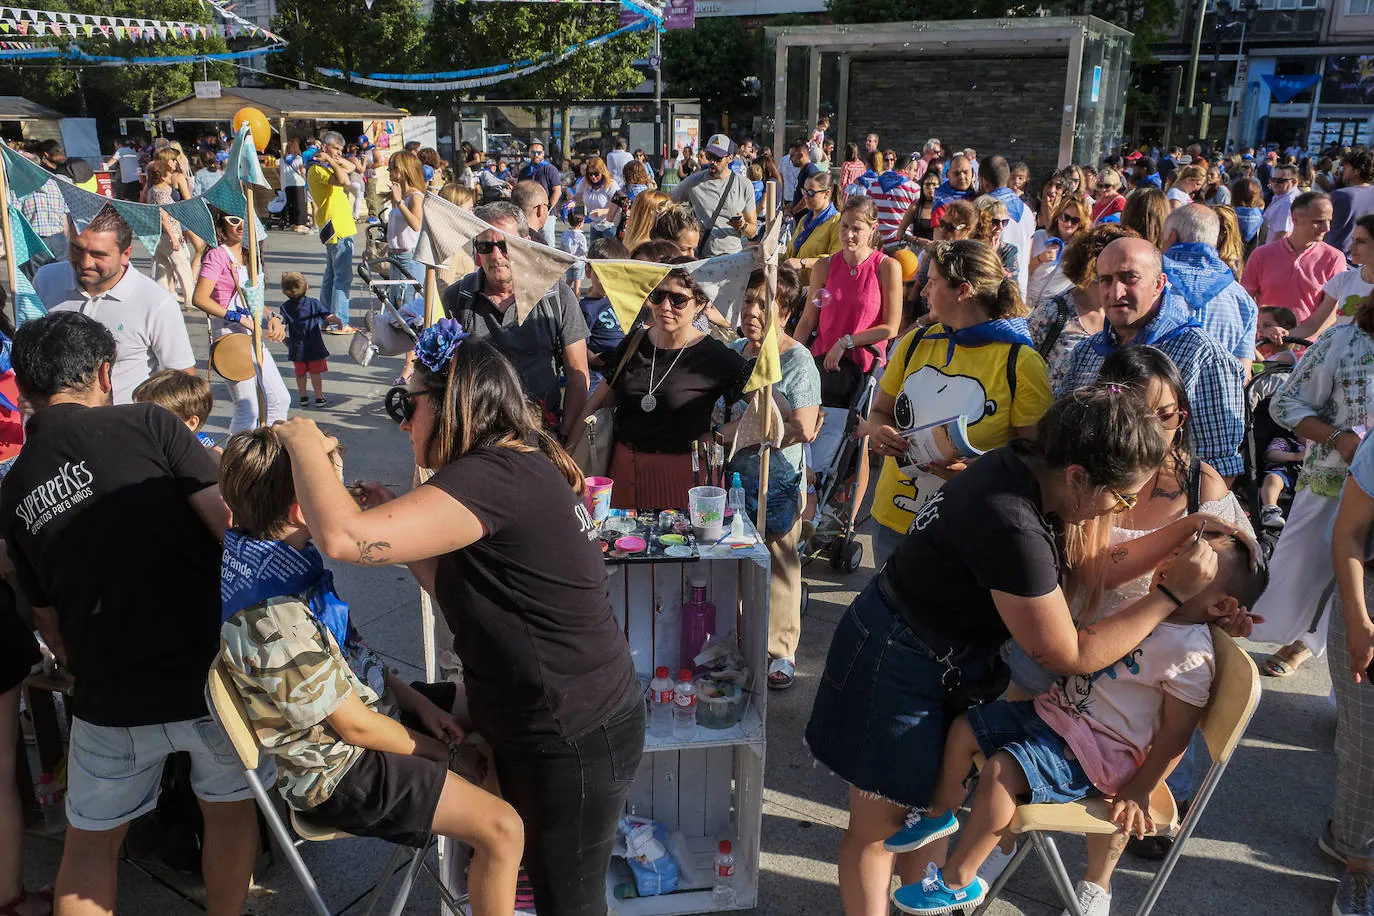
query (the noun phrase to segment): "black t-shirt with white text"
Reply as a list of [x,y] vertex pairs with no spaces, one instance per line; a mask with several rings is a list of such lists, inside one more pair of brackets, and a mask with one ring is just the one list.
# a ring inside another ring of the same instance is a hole
[[22,593],[32,605],[54,607],[75,685],[71,711],[96,726],[136,726],[194,719],[207,714],[203,694],[207,671],[218,648],[220,545],[190,504],[189,496],[216,484],[218,469],[209,453],[176,415],[152,403],[93,408],[65,402],[39,411],[27,424],[27,442],[0,487],[0,520]]
[[454,635],[454,648],[462,661],[470,711],[477,729],[492,742],[527,745],[576,738],[617,710],[635,676],[628,645],[611,607],[604,562],[587,509],[555,465],[542,452],[497,447],[476,450],[440,469],[428,482],[461,503],[480,520],[487,534],[475,543],[437,558],[435,597]]
[[990,594],[995,591],[1023,597],[1040,597],[1057,588],[1063,561],[1062,530],[1057,522],[1041,514],[1039,485],[1026,461],[1031,445],[1021,439],[981,457],[949,481],[924,504],[883,572],[903,604],[902,612],[915,618],[919,628],[939,634],[953,643],[989,648],[1011,638]]

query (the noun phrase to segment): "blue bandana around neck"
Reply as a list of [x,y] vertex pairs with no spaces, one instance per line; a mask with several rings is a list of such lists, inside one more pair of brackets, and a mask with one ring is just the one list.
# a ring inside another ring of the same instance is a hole
[[890,192],[895,188],[909,181],[907,176],[894,170],[887,170],[878,177],[877,182],[884,192]]
[[284,542],[253,539],[231,529],[225,532],[221,572],[222,623],[239,611],[273,598],[291,595],[303,597],[312,615],[329,629],[341,650],[346,645],[349,628],[349,607],[334,591],[332,573],[325,568],[322,556],[312,543],[300,551]]
[[808,217],[804,222],[802,228],[795,234],[793,250],[799,252],[813,231],[838,213],[836,208],[832,202],[823,210]]
[[933,198],[933,207],[938,209],[957,199],[973,199],[977,194],[972,187],[964,191],[954,190],[947,180],[936,188]]
[[947,367],[955,355],[956,346],[978,346],[995,342],[1014,344],[1023,344],[1034,348],[1034,342],[1030,336],[1027,321],[1022,317],[989,320],[966,328],[952,330],[943,326],[941,331],[925,335],[926,340],[948,339],[948,349],[945,364]]
[[1020,223],[1026,208],[1024,203],[1014,190],[1004,186],[993,189],[988,195],[1003,202],[1008,211],[1008,215],[1012,223]]
[[[1159,310],[1154,319],[1130,342],[1129,346],[1157,346],[1190,329],[1201,329],[1201,325],[1191,318],[1188,303],[1170,283],[1165,289]],[[1083,342],[1105,358],[1120,346],[1120,341],[1114,328],[1108,325],[1102,331]]]

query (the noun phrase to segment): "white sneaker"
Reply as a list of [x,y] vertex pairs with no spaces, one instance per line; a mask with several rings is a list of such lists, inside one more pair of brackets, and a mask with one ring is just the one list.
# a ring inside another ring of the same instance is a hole
[[1261,508],[1261,526],[1267,528],[1276,529],[1280,529],[1284,528],[1286,523],[1281,510],[1277,505],[1266,505]]
[[[1110,893],[1094,883],[1085,881],[1079,881],[1076,886],[1077,900],[1082,916],[1109,916],[1111,897]],[[1061,912],[1061,916],[1071,916],[1066,908]]]
[[1004,853],[999,845],[994,847],[993,851],[978,870],[977,875],[983,879],[989,889],[1006,869],[1016,852],[1017,848],[1014,844],[1010,853]]

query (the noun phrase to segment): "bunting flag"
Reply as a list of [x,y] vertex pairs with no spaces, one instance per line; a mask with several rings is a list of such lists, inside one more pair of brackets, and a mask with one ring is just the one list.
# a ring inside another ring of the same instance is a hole
[[21,271],[16,271],[15,280],[15,304],[16,328],[29,320],[43,317],[48,312],[37,294],[26,274]]
[[515,283],[515,305],[518,324],[522,324],[539,300],[553,288],[579,259],[558,249],[552,248],[540,242],[534,242],[517,235],[506,233],[507,253]]
[[197,197],[176,202],[165,208],[183,227],[209,243],[213,243],[216,237],[216,233],[212,215],[202,198]]
[[[745,412],[735,426],[735,434],[731,442],[729,457],[732,460],[739,449],[762,445],[765,441],[763,434],[763,400],[767,394],[764,389],[756,389],[749,396],[749,403]],[[766,440],[773,449],[782,449],[784,422],[779,406],[773,398],[769,397],[767,402],[770,415],[768,425],[771,434]]]
[[108,201],[131,228],[142,245],[150,254],[156,250],[163,231],[162,210],[160,206],[129,201],[115,199]]
[[451,203],[431,192],[426,195],[421,229],[414,256],[417,261],[430,267],[443,268],[454,254],[461,250],[469,250],[476,236],[490,227],[467,210]]
[[715,307],[727,320],[731,327],[739,327],[744,296],[747,289],[750,274],[758,266],[757,257],[753,249],[746,249],[732,254],[718,256],[681,265],[705,291]]
[[[16,206],[9,207],[12,228],[15,262],[16,267],[27,264],[34,256],[41,253],[51,260],[54,254]],[[19,232],[13,232],[16,226]]]
[[[777,330],[771,319],[772,309],[767,312],[768,321],[760,347],[760,352],[750,377],[743,390],[747,392],[756,391],[778,383],[781,379],[780,357],[777,340]],[[779,238],[781,229],[781,215],[776,213],[766,228],[765,233],[756,251],[763,266],[776,268]]]
[[6,171],[9,181],[11,194],[17,197],[25,197],[37,191],[54,178],[53,174],[45,170],[35,162],[5,146],[4,151]]
[[[67,206],[69,215],[78,232],[83,231],[92,219],[102,210],[111,203],[110,199],[87,191],[67,182],[58,180],[57,185]],[[150,255],[153,249],[149,249]]]
[[614,309],[623,331],[628,334],[643,309],[648,296],[671,270],[671,266],[642,261],[622,260],[598,260],[589,263],[588,269],[593,272],[604,290]]

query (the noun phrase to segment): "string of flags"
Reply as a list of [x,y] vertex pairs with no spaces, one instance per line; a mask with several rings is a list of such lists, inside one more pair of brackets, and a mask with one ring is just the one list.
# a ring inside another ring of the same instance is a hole
[[7,50],[0,46],[0,61],[9,61],[62,58],[80,63],[105,66],[146,65],[157,66],[234,60],[282,52],[287,46],[281,43],[231,52],[222,52],[164,56],[145,56],[127,57],[89,54],[73,44],[64,48],[56,46],[19,48],[14,50]]
[[[109,39],[143,41],[218,37],[231,38],[247,35],[277,38],[272,33],[238,17],[224,25],[191,22],[108,16],[22,8],[0,7],[0,32],[32,37],[55,36],[86,37],[101,37]],[[223,11],[211,4],[218,11]]]

